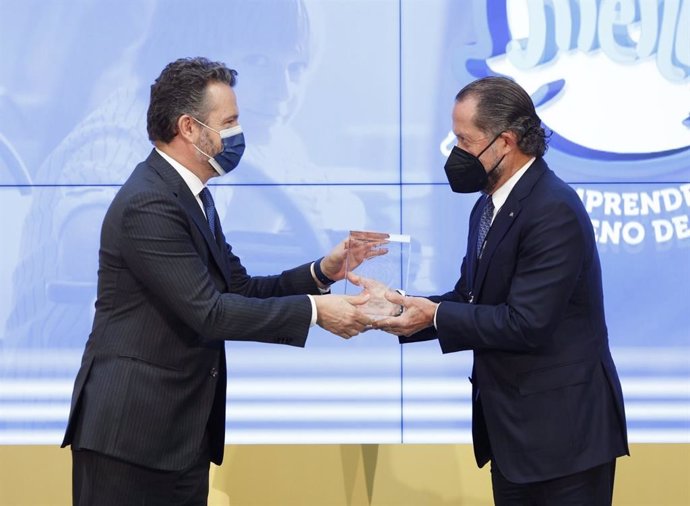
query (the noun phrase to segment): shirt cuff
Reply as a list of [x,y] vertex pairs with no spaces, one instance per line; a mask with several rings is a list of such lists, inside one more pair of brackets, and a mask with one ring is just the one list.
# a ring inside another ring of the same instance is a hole
[[437,331],[438,329],[436,320],[438,311],[439,308],[441,303],[438,303],[436,307],[433,320],[434,327]]
[[314,326],[316,324],[318,315],[317,313],[317,309],[315,301],[313,295],[307,294],[308,299],[309,298],[312,310],[311,322],[310,323],[310,328]]

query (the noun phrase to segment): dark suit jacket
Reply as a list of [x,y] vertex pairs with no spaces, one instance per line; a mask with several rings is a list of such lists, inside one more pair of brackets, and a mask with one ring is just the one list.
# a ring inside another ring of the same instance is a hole
[[548,168],[543,159],[537,159],[519,180],[492,224],[481,259],[475,257],[478,227],[485,199],[480,198],[471,213],[467,252],[462,265],[460,278],[453,291],[430,299],[440,302],[436,319],[437,330],[431,328],[409,337],[402,337],[400,342],[413,342],[438,337],[443,353],[474,349],[473,386],[473,436],[476,459],[481,468],[491,457],[508,480],[519,483],[540,481],[570,474],[596,466],[628,452],[622,391],[609,348],[604,313],[600,264],[591,222],[577,194]]
[[179,174],[154,149],[146,161],[139,164],[117,194],[103,221],[99,258],[98,291],[94,321],[74,388],[70,416],[63,446],[71,444],[74,449],[88,449],[154,469],[179,470],[193,463],[208,426],[212,461],[221,464],[224,444],[226,375],[224,340],[248,340],[304,346],[311,318],[311,305],[305,293],[319,293],[307,264],[276,276],[250,277],[217,226],[215,240],[199,204]]

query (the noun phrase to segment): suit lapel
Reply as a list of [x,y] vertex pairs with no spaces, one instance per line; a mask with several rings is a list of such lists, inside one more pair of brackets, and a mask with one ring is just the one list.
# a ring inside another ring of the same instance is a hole
[[476,246],[478,239],[479,222],[480,222],[485,197],[482,195],[476,202],[470,215],[470,220],[466,255],[467,277],[471,282],[468,290],[473,294],[474,290],[473,288],[476,270],[477,270],[477,259]]
[[[173,167],[154,149],[147,160],[148,164],[157,172],[178,200],[185,211],[192,220],[203,236],[208,247],[228,286],[230,286],[230,276],[224,254],[212,233],[207,220],[202,211],[195,197],[185,182]],[[220,229],[220,225],[218,220],[216,234]],[[222,231],[219,237],[222,237]]]
[[[497,248],[517,218],[522,209],[521,201],[528,196],[537,181],[546,170],[546,165],[543,159],[536,159],[511,191],[506,201],[495,217],[486,238],[486,243],[481,258],[477,259],[475,276],[473,285],[475,294],[479,294],[492,259]],[[478,228],[478,217],[473,225],[475,229]],[[476,243],[476,230],[475,232],[475,245]]]

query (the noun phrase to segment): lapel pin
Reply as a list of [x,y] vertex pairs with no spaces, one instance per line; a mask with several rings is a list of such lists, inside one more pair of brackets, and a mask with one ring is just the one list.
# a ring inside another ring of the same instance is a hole
[[509,217],[513,217],[514,216],[514,212],[510,212]]

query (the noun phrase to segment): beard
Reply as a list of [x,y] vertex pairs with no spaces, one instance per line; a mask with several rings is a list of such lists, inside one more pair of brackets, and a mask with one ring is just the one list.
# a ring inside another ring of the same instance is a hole
[[204,129],[200,138],[198,147],[203,153],[198,150],[196,152],[198,158],[208,170],[208,175],[212,177],[219,175],[211,164],[209,160],[216,156],[220,152],[214,144],[209,133]]
[[501,165],[504,157],[501,158],[494,167],[494,168],[487,173],[487,182],[482,192],[488,195],[492,194],[496,188],[499,181],[504,173],[504,169]]
[[220,151],[214,144],[210,136],[210,134],[205,128],[199,142],[199,148],[211,158],[217,155]]

